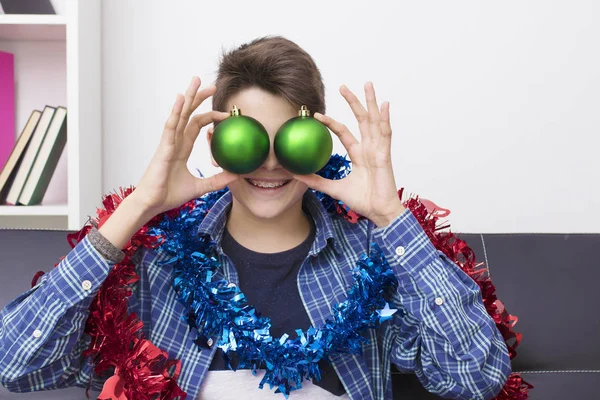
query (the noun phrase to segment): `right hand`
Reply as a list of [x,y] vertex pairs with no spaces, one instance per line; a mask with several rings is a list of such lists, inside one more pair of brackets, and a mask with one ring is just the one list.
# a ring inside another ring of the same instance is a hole
[[214,94],[216,90],[215,85],[199,90],[201,80],[197,77],[193,77],[184,97],[178,94],[170,116],[166,122],[160,143],[152,159],[143,176],[130,196],[144,209],[144,213],[153,216],[180,206],[190,200],[201,196],[209,192],[222,189],[232,182],[239,178],[239,175],[224,171],[207,178],[198,178],[192,175],[186,166],[195,141],[201,129],[212,122],[220,121],[228,117],[229,113],[214,111],[196,115],[190,119],[191,115],[201,103]]

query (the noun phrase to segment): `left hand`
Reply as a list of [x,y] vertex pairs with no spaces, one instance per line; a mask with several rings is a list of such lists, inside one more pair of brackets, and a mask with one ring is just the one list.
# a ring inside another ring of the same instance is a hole
[[352,163],[352,169],[349,175],[339,180],[326,179],[315,174],[307,175],[294,175],[295,179],[304,183],[311,187],[345,203],[353,211],[371,220],[379,227],[387,226],[405,210],[399,198],[394,177],[391,159],[391,137],[392,131],[390,123],[389,102],[384,102],[379,109],[375,95],[373,84],[369,81],[365,86],[367,108],[366,110],[356,96],[345,86],[340,87],[340,94],[346,99],[358,121],[361,135],[361,143],[356,139],[346,126],[323,114],[315,113],[314,117],[328,127],[340,140],[347,151]]

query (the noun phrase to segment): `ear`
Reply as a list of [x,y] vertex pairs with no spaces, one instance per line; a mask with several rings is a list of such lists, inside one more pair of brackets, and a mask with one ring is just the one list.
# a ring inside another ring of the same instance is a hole
[[219,167],[212,154],[211,148],[211,144],[212,136],[214,132],[214,126],[210,126],[207,131],[206,137],[208,145],[209,152],[211,159],[212,166]]

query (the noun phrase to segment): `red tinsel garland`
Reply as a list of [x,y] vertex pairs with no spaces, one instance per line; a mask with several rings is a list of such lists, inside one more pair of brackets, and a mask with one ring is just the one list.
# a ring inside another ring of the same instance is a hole
[[[135,313],[128,313],[127,300],[131,295],[131,285],[140,280],[130,259],[139,247],[156,248],[161,244],[161,240],[148,234],[148,229],[162,218],[162,214],[153,218],[133,236],[123,249],[126,258],[114,266],[92,302],[85,330],[92,338],[90,345],[83,355],[91,357],[95,373],[101,375],[113,375],[106,382],[98,400],[165,400],[177,398],[185,399],[186,395],[176,383],[181,367],[181,360],[170,360],[167,353],[158,348],[145,338],[142,330],[143,324]],[[466,243],[450,232],[439,232],[449,225],[438,225],[438,219],[448,215],[449,211],[438,207],[432,202],[415,196],[402,203],[414,215],[436,248],[454,262],[479,285],[486,310],[494,320],[507,345],[511,359],[516,356],[516,348],[521,340],[521,335],[512,330],[518,318],[510,315],[495,294],[496,290],[483,263],[476,263],[474,252]],[[522,379],[519,374],[512,373],[496,400],[528,400],[528,390],[534,387]],[[121,190],[120,194],[109,194],[103,198],[104,209],[98,209],[94,222],[100,227],[116,209],[123,199],[133,192],[134,186]],[[363,217],[338,202],[335,210],[350,222],[355,223]],[[79,231],[67,236],[71,248],[80,242],[91,229],[91,225],[86,225]],[[176,215],[183,208],[192,206],[193,202],[189,202],[166,213],[170,216]],[[33,278],[32,287],[43,273],[39,271]],[[404,187],[397,192],[401,199]]]
[[[135,313],[128,314],[127,301],[131,294],[131,285],[138,281],[139,277],[135,272],[135,265],[130,259],[139,247],[155,248],[160,245],[160,239],[148,234],[148,229],[160,220],[161,216],[156,216],[139,230],[124,247],[125,258],[122,262],[114,266],[99,291],[90,308],[90,313],[85,330],[92,338],[90,345],[83,355],[92,357],[95,366],[94,371],[99,375],[114,368],[112,380],[104,385],[104,390],[97,399],[102,400],[111,400],[115,396],[131,399],[149,400],[160,399],[186,398],[186,393],[176,384],[181,368],[181,361],[169,359],[168,353],[158,348],[145,338],[142,330],[143,324]],[[98,209],[97,223],[100,228],[124,199],[135,190],[131,187],[121,191],[120,195],[112,194],[103,199],[104,209]],[[171,210],[167,214],[173,214],[178,210]]]
[[[145,338],[142,330],[143,324],[135,313],[129,313],[127,303],[132,293],[131,286],[139,280],[131,259],[139,247],[155,248],[161,244],[161,240],[148,234],[148,229],[162,218],[162,214],[156,216],[139,230],[127,243],[123,249],[125,256],[122,262],[115,264],[92,301],[84,332],[91,336],[91,342],[87,350],[83,352],[83,357],[91,357],[95,373],[100,376],[108,377],[97,400],[148,400],[186,398],[186,393],[176,384],[181,368],[181,361],[168,359],[168,353],[158,348]],[[105,208],[97,210],[97,216],[93,222],[100,228],[124,199],[133,192],[134,186],[125,189],[121,188],[120,193],[105,195],[102,202]],[[91,230],[92,225],[86,225],[79,231],[66,236],[71,247],[75,247]],[[35,285],[37,280],[44,273],[40,271],[35,276],[31,285]],[[167,211],[167,215],[174,215],[179,209]],[[85,395],[89,398],[90,382]]]
[[[475,254],[465,241],[460,239],[450,232],[439,232],[440,230],[448,228],[448,225],[438,225],[438,218],[449,215],[449,211],[438,207],[432,202],[428,200],[420,200],[418,196],[409,198],[404,204],[406,208],[410,209],[436,248],[444,253],[449,259],[453,261],[478,284],[481,290],[483,302],[488,313],[494,320],[507,345],[511,360],[517,355],[516,348],[521,341],[522,335],[513,331],[514,326],[518,320],[517,316],[510,315],[496,295],[496,289],[489,276],[487,267],[482,262],[476,263]],[[502,390],[494,400],[527,400],[529,391],[533,386],[523,380],[519,374],[512,373]],[[403,188],[397,192],[402,199]]]

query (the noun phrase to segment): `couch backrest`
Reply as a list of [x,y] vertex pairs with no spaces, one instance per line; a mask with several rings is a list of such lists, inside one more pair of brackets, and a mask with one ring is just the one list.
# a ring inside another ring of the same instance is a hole
[[478,261],[486,262],[499,299],[504,303],[508,312],[520,318],[514,329],[524,335],[513,363],[513,371],[564,370],[600,370],[600,234],[463,234],[459,237],[466,241],[475,252]]
[[[63,231],[41,230],[12,230],[0,229],[0,310],[4,307],[8,302],[30,288],[32,279],[36,272],[41,270],[47,273],[61,257],[65,255],[71,250],[66,239],[67,232]],[[4,400],[21,399],[36,400],[78,400],[85,399],[85,389],[76,387],[59,390],[33,392],[25,394],[15,393],[9,393],[4,387],[0,386],[0,399]],[[90,391],[91,398],[99,394],[94,391]]]
[[0,309],[4,307],[8,302],[30,288],[32,279],[36,272],[41,270],[47,272],[59,261],[61,257],[67,254],[71,249],[65,237],[70,232],[55,230],[30,230],[0,229]]

